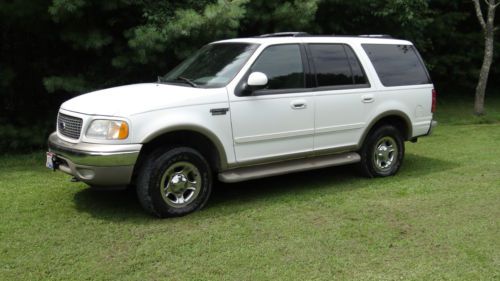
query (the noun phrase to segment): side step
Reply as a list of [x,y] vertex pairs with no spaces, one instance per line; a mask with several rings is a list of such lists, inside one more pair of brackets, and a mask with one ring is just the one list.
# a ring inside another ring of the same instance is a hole
[[238,182],[260,178],[279,175],[328,167],[356,163],[362,159],[359,154],[354,152],[340,154],[293,160],[285,162],[267,164],[247,167],[239,168],[223,172],[218,175],[219,180],[223,182],[230,183]]

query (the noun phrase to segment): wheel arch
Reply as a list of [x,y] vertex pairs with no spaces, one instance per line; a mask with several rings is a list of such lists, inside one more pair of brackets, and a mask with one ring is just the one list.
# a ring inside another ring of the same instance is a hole
[[187,146],[196,149],[204,156],[211,166],[214,171],[220,171],[227,168],[227,156],[223,145],[221,141],[214,133],[207,129],[196,125],[177,125],[164,128],[153,133],[144,138],[141,142],[143,145],[136,166],[136,170],[140,167],[142,162],[151,152],[160,147],[170,145]]
[[361,148],[365,140],[369,133],[375,129],[383,124],[390,124],[394,126],[402,132],[405,141],[410,140],[413,133],[413,129],[411,120],[407,114],[401,111],[397,110],[390,110],[378,115],[377,117],[373,119],[365,129],[359,142],[357,147]]

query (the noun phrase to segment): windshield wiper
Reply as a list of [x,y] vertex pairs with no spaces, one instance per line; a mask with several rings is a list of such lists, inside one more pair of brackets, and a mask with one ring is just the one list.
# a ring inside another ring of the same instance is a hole
[[180,80],[185,82],[192,86],[193,87],[198,87],[198,85],[194,82],[191,80],[187,78],[182,76],[178,76],[176,79],[176,80]]
[[162,76],[158,76],[158,83],[165,83],[177,81],[179,82],[183,82],[190,85],[190,86],[194,87],[198,87],[198,84],[197,84],[191,80],[182,76],[177,77],[177,78],[171,80],[165,79],[166,78]]

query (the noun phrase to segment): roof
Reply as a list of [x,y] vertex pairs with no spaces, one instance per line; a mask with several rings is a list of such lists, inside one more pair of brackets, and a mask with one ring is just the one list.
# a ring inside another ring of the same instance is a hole
[[294,43],[302,43],[306,42],[315,43],[347,43],[386,44],[413,45],[410,41],[395,39],[388,35],[339,35],[312,35],[302,32],[281,32],[283,33],[266,34],[255,37],[241,38],[237,38],[218,41],[215,43],[242,42],[248,43],[267,44]]

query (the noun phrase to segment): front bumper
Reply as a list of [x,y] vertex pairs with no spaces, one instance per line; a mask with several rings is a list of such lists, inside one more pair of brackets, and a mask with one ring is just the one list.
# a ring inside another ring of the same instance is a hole
[[110,145],[83,143],[73,143],[67,142],[59,138],[55,132],[49,136],[48,143],[49,152],[55,153],[56,162],[57,162],[56,168],[64,172],[73,176],[77,179],[90,185],[99,186],[121,186],[129,184],[131,181],[135,163],[139,155],[142,145],[140,144]]

